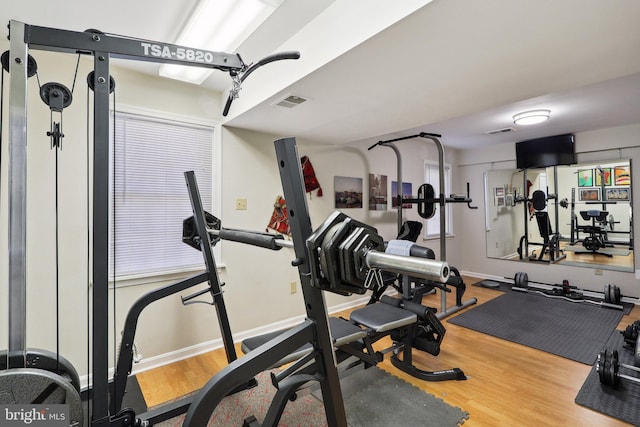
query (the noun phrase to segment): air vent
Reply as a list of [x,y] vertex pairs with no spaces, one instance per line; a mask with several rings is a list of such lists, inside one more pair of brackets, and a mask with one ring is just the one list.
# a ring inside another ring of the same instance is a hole
[[516,130],[515,128],[509,127],[507,128],[499,129],[485,132],[485,134],[491,135],[505,133],[511,132],[515,132]]
[[309,99],[305,98],[295,95],[287,95],[286,97],[280,100],[273,105],[275,105],[288,108],[293,108],[300,105],[308,100]]

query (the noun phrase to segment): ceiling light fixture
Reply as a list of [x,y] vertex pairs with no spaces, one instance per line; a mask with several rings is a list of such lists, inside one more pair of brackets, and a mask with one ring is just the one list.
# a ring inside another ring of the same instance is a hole
[[533,110],[519,113],[513,116],[513,120],[514,124],[519,125],[531,125],[541,123],[549,119],[550,117],[550,110],[542,109],[538,110]]
[[[280,5],[284,0],[201,0],[197,7],[177,39],[175,43],[178,45],[220,52],[234,52]],[[212,69],[177,65],[173,64],[162,64],[159,71],[161,76],[180,80],[200,85],[213,71]]]

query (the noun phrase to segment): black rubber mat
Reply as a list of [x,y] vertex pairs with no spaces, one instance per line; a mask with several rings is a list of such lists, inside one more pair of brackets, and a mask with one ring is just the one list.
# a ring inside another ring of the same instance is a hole
[[[341,376],[340,382],[349,427],[427,426],[440,427],[461,425],[469,417],[468,413],[446,403],[442,400],[383,370],[375,367]],[[321,400],[321,392],[317,390],[312,394]]]
[[[640,425],[640,384],[624,381],[618,389],[611,388],[600,383],[599,376],[594,365],[585,382],[581,388],[575,400],[576,403],[601,413],[624,421],[636,425]],[[622,335],[616,332],[612,334],[605,347],[610,350],[618,350],[620,363],[625,363],[633,366],[634,358],[632,352],[623,348],[624,342]],[[620,372],[632,376],[640,376],[638,374],[621,368]]]
[[622,311],[602,308],[598,306],[582,303],[574,303],[561,299],[552,299],[533,293],[520,293],[511,291],[449,319],[448,322],[503,339],[554,354],[586,364],[593,364],[598,354],[622,318]]

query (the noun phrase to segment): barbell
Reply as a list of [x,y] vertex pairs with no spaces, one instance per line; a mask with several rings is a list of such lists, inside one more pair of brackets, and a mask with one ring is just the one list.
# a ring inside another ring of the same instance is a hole
[[[311,272],[311,285],[320,289],[344,295],[362,294],[376,286],[383,286],[380,270],[428,280],[438,283],[446,283],[450,275],[449,263],[417,257],[397,255],[385,253],[385,243],[375,228],[351,218],[340,212],[334,212],[309,237],[306,242],[309,255],[309,265]],[[211,245],[215,245],[220,239],[238,242],[275,250],[285,247],[292,247],[293,243],[281,235],[223,228],[219,219],[205,211],[205,222]],[[199,250],[200,242],[193,216],[183,220],[183,242]]]
[[[561,288],[564,294],[568,294],[572,291],[582,292],[584,290],[569,284],[568,280],[563,280],[563,284],[555,284],[533,281],[528,278],[528,274],[525,272],[518,272],[513,276],[514,286],[525,289],[529,288],[529,283],[532,283],[550,286],[554,288]],[[620,289],[617,285],[605,284],[602,292],[596,292],[603,294],[604,302],[608,304],[615,304],[620,305],[622,296]]]

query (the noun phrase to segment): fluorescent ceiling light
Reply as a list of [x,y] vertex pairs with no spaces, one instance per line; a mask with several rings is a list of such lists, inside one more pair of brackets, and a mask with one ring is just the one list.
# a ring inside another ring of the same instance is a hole
[[520,113],[513,116],[513,120],[514,124],[521,125],[531,125],[541,123],[549,119],[550,117],[550,110],[543,109],[539,110],[533,110]]
[[[271,15],[284,0],[201,0],[196,9],[174,44],[218,52],[233,52]],[[171,64],[162,64],[158,73],[162,76],[197,84],[201,84],[213,71],[212,69]]]

